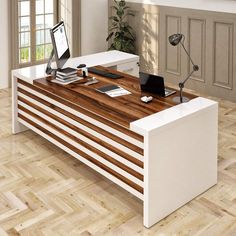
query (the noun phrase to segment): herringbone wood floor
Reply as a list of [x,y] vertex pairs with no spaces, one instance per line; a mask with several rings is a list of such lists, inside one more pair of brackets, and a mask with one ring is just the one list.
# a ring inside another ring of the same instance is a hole
[[149,230],[144,228],[142,222],[142,202],[82,164],[78,161],[34,133],[29,131],[16,135],[11,135],[11,107],[10,90],[0,90],[0,236],[11,235],[26,235],[30,236],[39,235],[55,236],[60,235],[66,236],[79,235],[119,235],[130,236],[134,235],[181,236],[204,235],[209,236],[236,235],[236,104],[225,101],[220,101],[219,143],[219,180],[218,185],[214,187],[157,224]]

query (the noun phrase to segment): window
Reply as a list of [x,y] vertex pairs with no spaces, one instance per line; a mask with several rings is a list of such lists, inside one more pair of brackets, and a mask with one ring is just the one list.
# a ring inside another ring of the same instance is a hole
[[25,66],[42,63],[46,61],[49,57],[52,49],[51,40],[49,29],[57,22],[57,0],[18,0],[18,49],[18,66]]

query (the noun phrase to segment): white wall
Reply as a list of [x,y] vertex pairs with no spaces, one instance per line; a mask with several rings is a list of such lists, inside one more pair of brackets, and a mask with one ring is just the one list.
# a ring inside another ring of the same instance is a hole
[[8,25],[8,1],[10,0],[1,0],[0,15],[0,27],[1,31],[0,44],[0,54],[1,52],[0,61],[0,89],[9,87],[9,62],[9,44]]
[[85,55],[93,53],[105,51],[107,50],[107,46],[106,39],[108,32],[108,0],[82,0],[81,3],[81,55]]

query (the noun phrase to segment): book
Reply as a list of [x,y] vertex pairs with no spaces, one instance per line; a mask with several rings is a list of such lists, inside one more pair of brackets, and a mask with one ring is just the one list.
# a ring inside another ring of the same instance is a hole
[[121,88],[120,87],[116,85],[108,85],[106,86],[105,86],[95,89],[99,92],[104,93],[117,89]]
[[68,85],[68,84],[84,79],[82,77],[78,77],[78,76],[71,79],[65,80],[60,80],[56,78],[56,79],[51,80],[51,82],[63,85]]
[[66,80],[70,78],[76,77],[77,76],[77,72],[76,74],[68,75],[69,76],[64,76],[57,74],[56,77],[61,79]]
[[73,80],[78,78],[82,78],[83,77],[74,76],[66,79],[62,79],[57,77],[55,79],[62,82],[66,82],[73,81]]
[[57,74],[63,76],[67,76],[75,74],[77,74],[77,69],[72,68],[68,67],[67,68],[61,69],[57,71]]

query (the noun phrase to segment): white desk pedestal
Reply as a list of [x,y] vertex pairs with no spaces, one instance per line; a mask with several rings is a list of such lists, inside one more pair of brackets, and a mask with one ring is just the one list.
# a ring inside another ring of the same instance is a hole
[[217,150],[218,116],[218,106],[216,102],[202,98],[196,98],[191,101],[166,110],[132,123],[131,122],[131,129],[144,136],[144,225],[148,228],[191,200],[217,183]]

